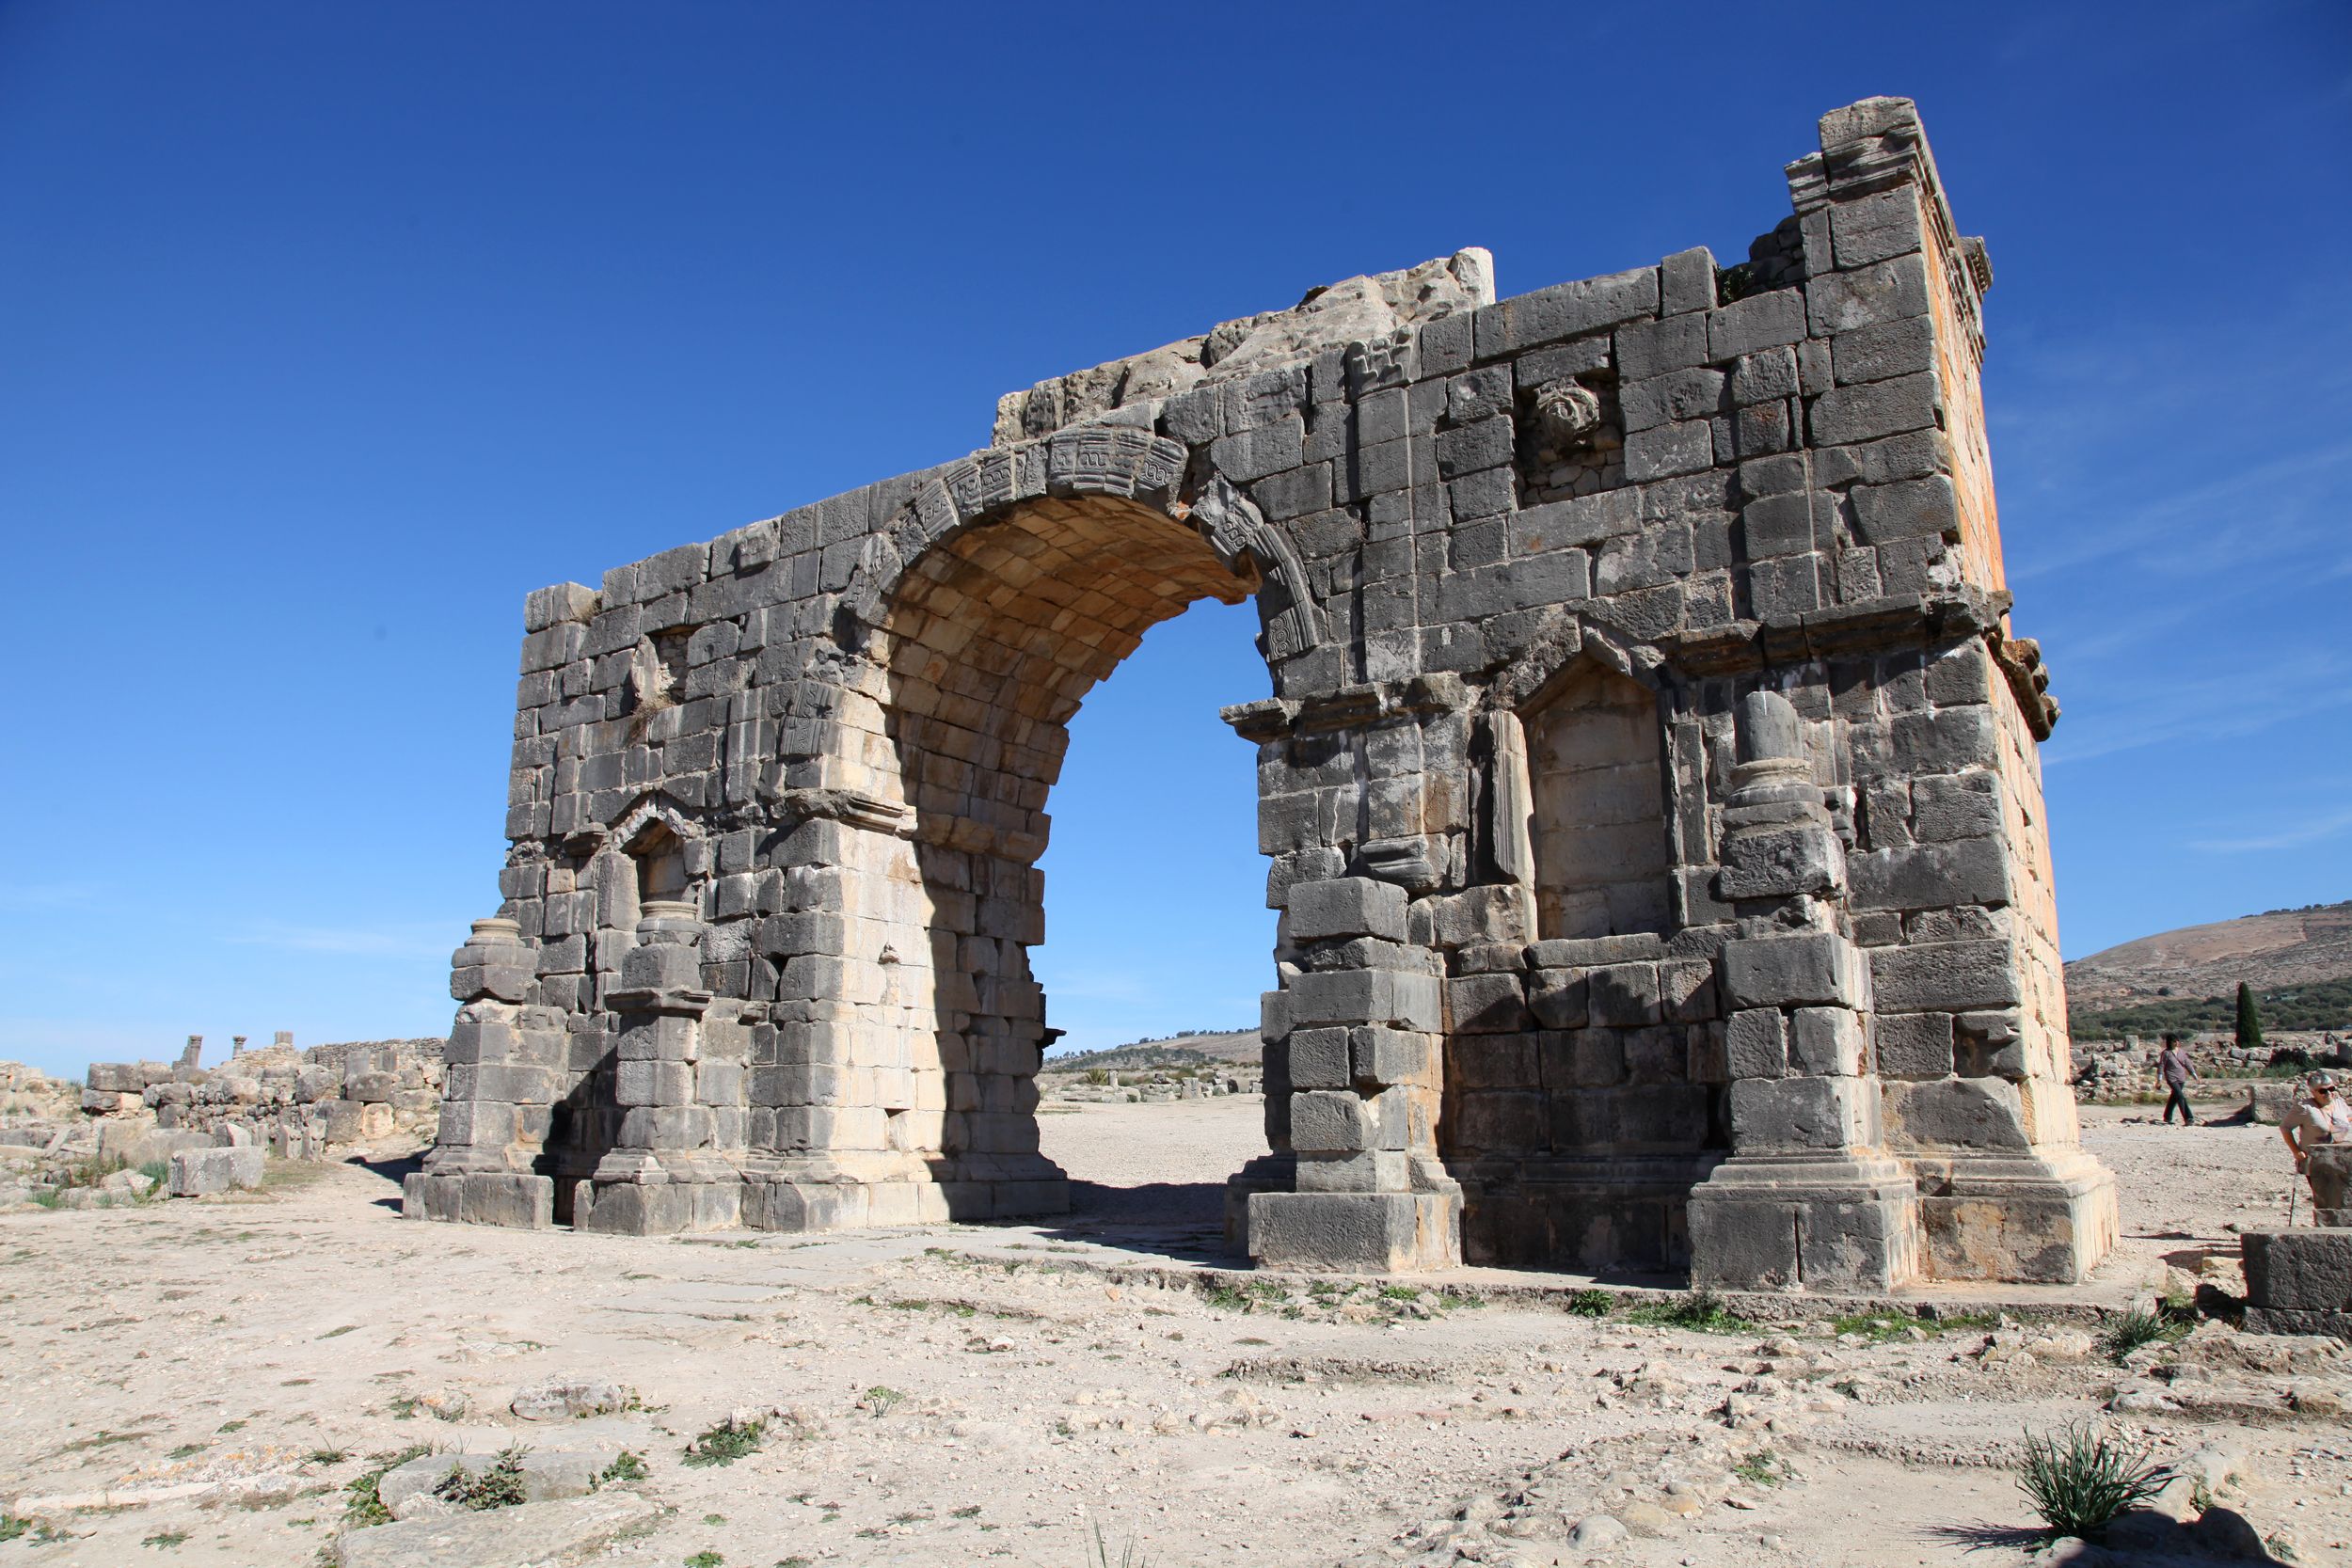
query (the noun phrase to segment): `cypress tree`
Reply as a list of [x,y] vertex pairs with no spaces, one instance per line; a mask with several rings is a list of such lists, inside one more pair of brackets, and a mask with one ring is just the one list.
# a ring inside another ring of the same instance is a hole
[[2241,980],[2236,996],[2235,1041],[2240,1049],[2260,1049],[2263,1044],[2262,1025],[2255,997],[2249,985]]

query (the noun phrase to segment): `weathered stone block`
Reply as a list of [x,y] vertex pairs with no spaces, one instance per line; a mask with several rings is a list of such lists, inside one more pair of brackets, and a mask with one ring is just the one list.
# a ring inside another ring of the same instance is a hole
[[1942,1012],[1880,1013],[1873,1020],[1878,1069],[1883,1076],[1895,1079],[1920,1080],[1940,1079],[1955,1070],[1953,1015]]
[[1791,1015],[1790,1055],[1792,1063],[1805,1073],[1820,1076],[1851,1077],[1862,1071],[1867,1050],[1861,1016],[1844,1007],[1800,1007]]
[[236,1190],[256,1190],[262,1184],[266,1153],[258,1146],[180,1150],[169,1157],[167,1193],[174,1197],[211,1196]]
[[1344,878],[1295,883],[1288,889],[1286,931],[1292,940],[1305,942],[1368,935],[1399,942],[1406,937],[1406,891],[1394,883],[1365,878]]
[[1786,1006],[1832,1005],[1859,1009],[1868,1005],[1855,949],[1835,933],[1816,932],[1781,937],[1745,939],[1725,943],[1719,957],[1725,1003],[1734,1007]]
[[1627,963],[1597,967],[1589,972],[1589,1022],[1594,1027],[1636,1026],[1660,1022],[1662,1015],[1657,965],[1649,963]]
[[1736,1079],[1729,1090],[1735,1146],[1741,1154],[1840,1150],[1869,1143],[1874,1119],[1863,1099],[1875,1091],[1866,1081],[1850,1078],[1795,1077],[1776,1079]]
[[1978,1149],[2023,1149],[2032,1147],[2026,1126],[2023,1103],[2016,1085],[1999,1078],[1950,1078],[1928,1082],[1888,1081],[1882,1085],[1885,1131],[1891,1141],[1914,1146]]
[[1927,1011],[1960,1012],[1979,1008],[2000,1008],[2017,1006],[2022,998],[2014,951],[2008,941],[1993,940],[1914,944],[1869,950],[1871,990],[1877,1009],[1883,1013]]
[[1786,1075],[1789,1060],[1787,1014],[1774,1007],[1742,1009],[1732,1013],[1726,1024],[1726,1066],[1732,1079],[1775,1079]]
[[1478,1034],[1510,1033],[1529,1029],[1534,1022],[1518,975],[1508,974],[1486,974],[1459,976],[1445,983],[1450,1027],[1455,1032]]

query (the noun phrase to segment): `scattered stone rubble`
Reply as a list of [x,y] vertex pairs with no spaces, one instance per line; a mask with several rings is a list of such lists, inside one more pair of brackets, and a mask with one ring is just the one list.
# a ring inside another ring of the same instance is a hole
[[1263,1092],[1261,1072],[1237,1066],[1214,1069],[1098,1069],[1084,1073],[1041,1072],[1038,1082],[1041,1099],[1099,1103],[1166,1102]]
[[[2352,1051],[2332,1032],[2294,1032],[2271,1036],[2261,1048],[2242,1048],[2227,1034],[2196,1037],[2185,1042],[2201,1077],[2191,1087],[2192,1099],[2248,1092],[2253,1094],[2257,1119],[2277,1120],[2275,1107],[2266,1114],[2262,1105],[2296,1093],[2292,1080],[2265,1080],[2262,1072],[2284,1053],[2300,1051],[2317,1064],[2352,1061]],[[2162,1041],[2130,1035],[2120,1040],[2074,1040],[2071,1052],[2077,1102],[2125,1103],[2161,1101],[2166,1095],[2156,1069]]]
[[2058,717],[2038,645],[2010,626],[1980,387],[1987,252],[1957,228],[1913,103],[1881,97],[1834,111],[1787,174],[1792,214],[1730,269],[1705,251],[1499,300],[1484,251],[1332,286],[1299,304],[1006,398],[986,450],[528,597],[501,905],[453,957],[450,1085],[436,1147],[405,1195],[412,1216],[646,1234],[743,1227],[794,1231],[1062,1211],[1069,1184],[1036,1142],[1044,1001],[1026,957],[1041,939],[1045,808],[1079,701],[1157,623],[1200,598],[1256,602],[1275,695],[1226,713],[1256,752],[1269,903],[1284,911],[1263,1017],[1267,1148],[1229,1187],[1233,1242],[1268,1265],[1364,1273],[1454,1264],[1678,1267],[1717,1284],[1885,1291],[1920,1277],[2078,1281],[2115,1240],[2114,1182],[2077,1145],[2038,745]]
[[202,1037],[191,1037],[178,1062],[92,1063],[82,1085],[52,1079],[18,1063],[0,1063],[0,1208],[37,1204],[73,1209],[258,1188],[266,1156],[317,1161],[384,1140],[429,1138],[437,1124],[444,1041],[431,1038],[327,1044],[298,1052],[282,1031],[269,1048],[246,1051],[240,1037],[229,1061],[210,1069],[201,1066]]

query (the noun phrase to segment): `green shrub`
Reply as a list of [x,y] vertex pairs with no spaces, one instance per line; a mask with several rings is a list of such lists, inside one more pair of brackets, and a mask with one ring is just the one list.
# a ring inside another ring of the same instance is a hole
[[2102,1329],[2099,1338],[2100,1350],[2119,1366],[2133,1351],[2148,1344],[2176,1339],[2185,1332],[2187,1324],[2160,1313],[2136,1310],[2111,1319]]
[[1674,1301],[1632,1307],[1624,1316],[1629,1323],[1682,1329],[1698,1332],[1731,1334],[1745,1333],[1754,1328],[1753,1323],[1729,1311],[1710,1290],[1692,1291]]
[[684,1453],[683,1463],[691,1467],[727,1465],[759,1449],[764,1437],[765,1422],[757,1419],[740,1422],[730,1418],[704,1431],[690,1443]]
[[491,1467],[475,1473],[455,1463],[434,1489],[436,1496],[472,1511],[485,1511],[519,1505],[526,1501],[520,1460],[525,1450],[511,1446],[501,1452]]
[[1565,1308],[1570,1314],[1581,1317],[1597,1319],[1608,1317],[1616,1305],[1616,1299],[1612,1292],[1596,1288],[1578,1291],[1569,1297]]
[[2051,1438],[2026,1434],[2024,1470],[2018,1483],[2054,1535],[2095,1538],[2122,1512],[2155,1497],[2173,1477],[2170,1468],[2150,1464],[2150,1449],[2130,1449],[2094,1432],[2086,1424],[2074,1424]]
[[647,1479],[648,1471],[641,1455],[633,1451],[622,1450],[596,1477],[597,1485],[625,1482],[642,1481]]

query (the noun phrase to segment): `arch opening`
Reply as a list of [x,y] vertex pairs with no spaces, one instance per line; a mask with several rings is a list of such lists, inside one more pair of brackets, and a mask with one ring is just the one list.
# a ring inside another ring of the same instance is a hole
[[1028,951],[1044,940],[1044,882],[1037,864],[1049,841],[1048,794],[1059,777],[1078,705],[1157,626],[1204,597],[1233,606],[1252,597],[1258,583],[1224,562],[1200,531],[1144,503],[1101,496],[1032,499],[946,537],[906,566],[865,650],[866,668],[834,780],[891,817],[887,830],[845,834],[843,1003],[858,1004],[829,1091],[829,1156],[880,1180],[928,1179],[944,1186],[949,1212],[967,1217],[1057,1210],[1068,1200],[1061,1171],[1039,1152],[1036,1078],[1049,1034],[1043,996]]

